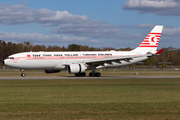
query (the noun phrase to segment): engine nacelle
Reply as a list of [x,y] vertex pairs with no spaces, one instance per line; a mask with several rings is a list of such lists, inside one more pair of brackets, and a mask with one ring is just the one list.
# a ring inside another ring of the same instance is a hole
[[77,73],[81,73],[86,72],[84,71],[88,68],[83,64],[71,64],[67,66],[67,69],[68,73],[73,74]]
[[46,74],[47,73],[57,73],[61,71],[59,70],[44,70]]

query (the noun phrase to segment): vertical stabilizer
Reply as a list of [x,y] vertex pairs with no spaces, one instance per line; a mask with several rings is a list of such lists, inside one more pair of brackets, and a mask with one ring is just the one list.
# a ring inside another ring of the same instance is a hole
[[153,29],[147,36],[143,41],[136,49],[132,50],[132,52],[140,53],[144,53],[146,54],[147,52],[156,53],[157,47],[158,47],[158,43],[159,43],[163,27],[164,26],[160,26],[158,25],[153,28]]

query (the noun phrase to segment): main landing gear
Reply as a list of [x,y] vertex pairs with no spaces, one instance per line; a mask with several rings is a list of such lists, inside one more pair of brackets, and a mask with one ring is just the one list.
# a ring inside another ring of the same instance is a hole
[[94,77],[100,77],[101,75],[101,73],[97,72],[91,72],[90,71],[89,76]]
[[76,73],[75,76],[78,77],[82,76],[86,76],[86,73],[84,72],[82,73]]
[[[101,75],[101,73],[97,72],[90,72],[89,75],[91,77],[100,77]],[[76,73],[75,76],[78,77],[82,76],[82,77],[86,76],[86,75],[85,71],[84,73]]]
[[22,72],[21,75],[23,77],[25,77],[24,69],[22,69],[21,72]]

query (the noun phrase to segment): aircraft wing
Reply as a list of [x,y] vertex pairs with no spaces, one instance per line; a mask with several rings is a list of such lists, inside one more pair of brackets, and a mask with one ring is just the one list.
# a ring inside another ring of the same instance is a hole
[[[134,59],[135,58],[146,57],[150,57],[154,56],[159,55],[163,52],[164,49],[162,49],[160,50],[153,54],[154,53],[149,53],[142,55],[133,55],[135,56],[131,55],[128,55],[116,57],[111,57],[99,59],[95,59],[83,60],[74,62],[72,62],[77,64],[82,63],[92,65],[99,66],[97,65],[101,65],[105,63],[117,62],[117,63],[121,61],[119,60],[129,61]],[[65,66],[73,63],[71,62],[69,63],[63,63],[59,65],[61,66]]]
[[116,62],[120,62],[120,60],[124,60],[127,61],[131,60],[135,58],[144,57],[150,57],[154,54],[145,54],[147,55],[142,55],[136,56],[138,55],[134,56],[128,56],[130,55],[125,56],[115,57],[111,57],[99,59],[94,59],[82,61],[80,62],[80,61],[76,63],[83,63],[94,65],[98,65],[97,66],[102,64],[105,63]]
[[162,49],[158,51],[154,54],[150,53],[143,55],[136,55],[134,56],[130,55],[132,56],[127,55],[127,56],[113,57],[98,59],[99,60],[95,59],[84,61],[83,62],[83,63],[95,65],[99,65],[105,63],[106,63],[110,62],[108,63],[113,62],[120,62],[120,60],[124,60],[127,61],[131,60],[135,58],[144,57],[151,57],[155,55],[160,55],[163,51],[165,49]]

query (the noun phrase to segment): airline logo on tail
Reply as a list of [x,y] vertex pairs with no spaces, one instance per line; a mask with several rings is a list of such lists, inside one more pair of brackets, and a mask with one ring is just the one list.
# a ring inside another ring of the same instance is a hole
[[153,29],[147,36],[143,41],[138,47],[148,47],[157,48],[158,46],[158,45],[161,35],[163,27],[164,26],[160,26],[158,25],[153,28]]
[[161,33],[149,33],[148,35],[144,40],[139,46],[140,47],[157,47],[160,39]]

